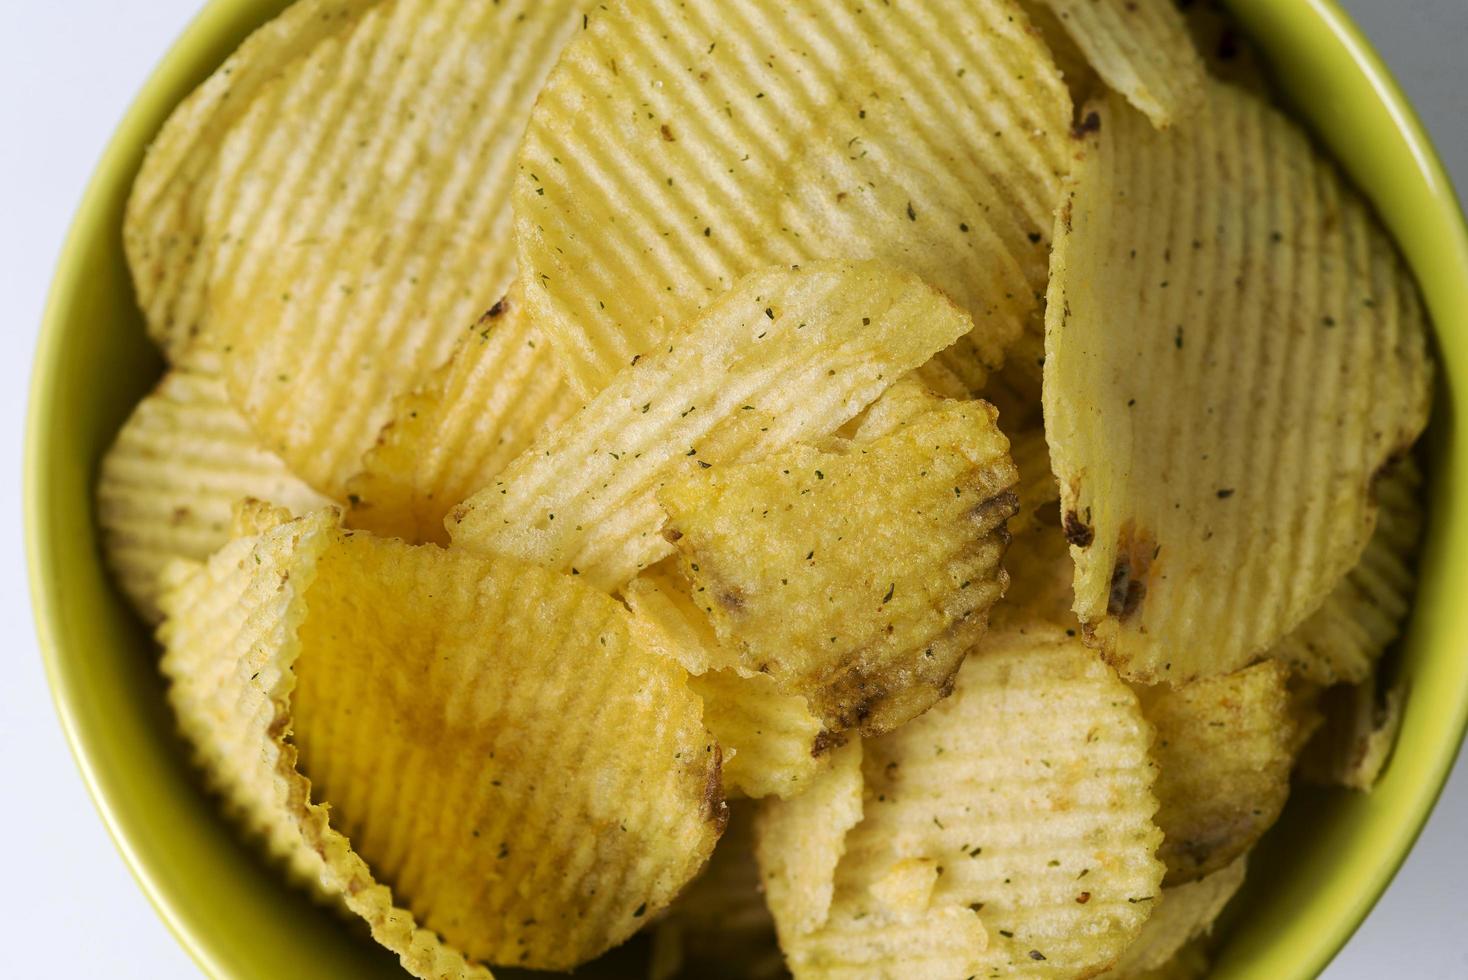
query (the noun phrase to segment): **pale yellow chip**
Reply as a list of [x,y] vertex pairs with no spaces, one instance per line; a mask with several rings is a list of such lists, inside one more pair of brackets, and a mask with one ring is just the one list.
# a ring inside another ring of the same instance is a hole
[[1420,498],[1422,474],[1413,456],[1393,465],[1374,485],[1379,506],[1376,528],[1359,560],[1314,613],[1271,650],[1270,655],[1287,663],[1296,673],[1320,685],[1360,683],[1370,678],[1373,665],[1400,633],[1416,585],[1415,555],[1421,534],[1424,514]]
[[1196,881],[1162,889],[1160,902],[1134,942],[1127,948],[1115,966],[1100,975],[1105,980],[1141,980],[1176,963],[1187,945],[1208,935],[1216,919],[1243,883],[1246,873],[1246,858],[1240,857],[1226,867]]
[[1154,753],[1160,772],[1155,791],[1160,804],[1156,819],[1165,836],[1159,855],[1166,863],[1168,885],[1185,883],[1221,870],[1247,851],[1276,820],[1288,796],[1292,764],[1294,723],[1287,689],[1288,671],[1275,661],[1268,661],[1234,673],[1207,678],[1176,688],[1163,685],[1141,691],[1145,714],[1157,731]]
[[329,502],[293,475],[279,458],[263,449],[227,397],[216,354],[196,344],[135,409],[102,459],[97,486],[97,509],[105,556],[117,582],[143,618],[153,624],[162,617],[157,604],[162,569],[175,558],[203,560],[224,545],[229,537],[232,505],[245,496],[267,500],[300,514],[324,506]]
[[731,804],[729,823],[705,871],[683,891],[654,930],[649,980],[780,980],[788,975],[776,940],[773,921],[766,906],[754,851],[754,803]]
[[[1185,21],[1174,0],[1034,0],[1050,9],[1101,79],[1160,129],[1189,119],[1203,101],[1207,79],[1203,62],[1195,49]],[[1082,114],[1081,128],[1089,126],[1089,114]]]
[[1085,54],[1078,46],[1056,12],[1055,5],[1045,0],[1018,0],[1049,50],[1052,58],[1071,95],[1073,105],[1081,105],[1101,92],[1104,86]]
[[829,262],[751,274],[704,311],[696,323],[665,346],[632,364],[588,405],[519,457],[497,478],[450,515],[447,525],[454,544],[482,553],[504,553],[578,574],[611,591],[673,550],[661,533],[665,518],[655,494],[668,481],[719,462],[758,458],[796,443],[831,434],[900,377],[970,330],[971,320],[943,296],[911,275],[874,263]]
[[1071,164],[1071,100],[1043,44],[1012,0],[935,0],[918,4],[659,0],[624,1],[592,9],[588,29],[573,41],[539,97],[521,152],[514,204],[520,263],[532,308],[578,388],[594,394],[636,355],[648,353],[742,276],[763,266],[842,257],[886,260],[917,273],[953,297],[978,327],[943,357],[975,390],[1037,313],[1059,180]]
[[658,495],[669,516],[666,535],[675,542],[696,603],[707,613],[723,646],[738,652],[742,668],[768,676],[786,693],[804,695],[830,732],[859,729],[864,736],[887,731],[921,713],[948,690],[955,670],[985,630],[989,610],[1008,584],[999,564],[1008,540],[1003,523],[1015,511],[1017,475],[990,405],[974,401],[947,403],[868,443],[857,442],[839,454],[800,447],[749,464],[719,465],[671,482]]
[[395,400],[392,418],[366,456],[363,471],[348,481],[349,521],[353,526],[414,541],[448,542],[443,520],[453,506],[490,482],[505,466],[579,407],[545,341],[531,323],[516,289],[493,306],[461,340],[455,355],[421,386]]
[[1305,748],[1300,760],[1301,772],[1306,779],[1318,785],[1343,787],[1363,792],[1371,791],[1388,762],[1400,728],[1406,691],[1400,684],[1384,691],[1378,691],[1378,679],[1374,675],[1361,683],[1338,686],[1326,691],[1320,702],[1323,723]]
[[[772,901],[780,941],[797,976],[1084,976],[1108,967],[1139,932],[1158,897],[1163,869],[1153,855],[1162,837],[1150,818],[1157,805],[1150,790],[1156,770],[1147,753],[1152,734],[1133,693],[1083,643],[1047,626],[990,636],[960,669],[954,694],[894,733],[863,743],[864,802],[861,821],[847,834],[826,926],[805,932]],[[941,970],[909,972],[900,947],[884,943],[889,917],[915,917],[930,938],[946,937]],[[759,856],[766,869],[771,845],[799,852],[798,837],[761,827]],[[924,897],[917,875],[923,866],[931,869],[931,889]],[[964,972],[948,972],[956,963],[960,935],[964,936]],[[889,951],[889,959],[869,955],[873,946]],[[806,807],[806,796],[780,806]]]
[[1096,644],[1130,680],[1177,683],[1242,667],[1261,655],[1315,610],[1361,555],[1375,523],[1372,485],[1385,463],[1411,445],[1426,422],[1431,384],[1424,314],[1409,274],[1367,208],[1295,124],[1247,93],[1213,82],[1197,122],[1160,133],[1116,97],[1095,107],[1100,122],[1059,213],[1048,303],[1044,390],[1046,431],[1076,563],[1076,612]]
[[218,147],[217,171],[207,205],[203,248],[209,269],[206,335],[231,354],[225,366],[231,395],[269,446],[315,486],[340,497],[390,415],[394,398],[413,389],[450,356],[465,328],[504,294],[515,272],[510,204],[514,154],[537,92],[567,38],[581,27],[581,3],[570,0],[505,0],[491,4],[452,0],[382,0],[343,33],[327,38],[258,92]]
[[282,844],[298,837],[323,860],[320,874],[418,976],[484,975],[480,961],[564,970],[625,939],[665,906],[703,866],[724,824],[718,749],[700,722],[701,708],[680,667],[635,644],[618,603],[571,578],[505,559],[491,560],[339,530],[330,514],[318,514],[233,542],[201,568],[180,575],[164,598],[164,670],[171,680],[170,698],[212,784],[247,816],[247,824]]
[[324,39],[347,31],[378,0],[297,0],[249,36],[203,83],[175,108],[149,146],[129,196],[122,226],[123,243],[138,302],[144,313],[148,333],[174,364],[179,362],[204,320],[208,266],[199,249],[204,228],[204,210],[213,180],[221,140],[261,88]]

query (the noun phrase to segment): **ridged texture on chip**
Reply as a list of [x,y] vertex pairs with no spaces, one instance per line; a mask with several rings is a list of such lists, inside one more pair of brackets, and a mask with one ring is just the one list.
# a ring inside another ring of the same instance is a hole
[[775,936],[774,925],[764,900],[754,848],[754,803],[732,804],[728,826],[704,872],[685,889],[655,928],[648,980],[779,980],[788,976]]
[[1100,975],[1103,980],[1140,980],[1151,975],[1152,971],[1167,969],[1189,943],[1210,933],[1215,920],[1243,883],[1246,872],[1246,858],[1240,857],[1226,867],[1199,880],[1163,889],[1160,903],[1136,939],[1126,950],[1115,966]]
[[[891,961],[874,963],[852,958],[846,932],[861,934],[862,912],[891,916],[925,908],[917,921],[951,937],[954,926],[943,919],[977,913],[974,925],[987,934],[987,946],[969,941],[971,960],[960,975],[1084,976],[1112,964],[1139,931],[1158,897],[1163,867],[1153,856],[1162,836],[1152,822],[1154,766],[1147,755],[1152,733],[1133,694],[1081,641],[1040,625],[1029,631],[992,635],[960,670],[954,694],[900,730],[863,744],[866,792],[862,820],[847,834],[826,928],[804,933],[771,901],[781,942],[797,976],[910,976],[897,949]],[[923,864],[932,872],[926,897],[913,878]],[[762,832],[760,856],[763,865],[767,838]]]
[[628,368],[594,400],[513,462],[498,478],[449,515],[447,525],[454,544],[479,552],[515,555],[551,568],[571,570],[608,590],[620,587],[641,569],[672,553],[672,546],[660,533],[665,520],[655,494],[666,482],[711,464],[754,458],[834,432],[904,374],[968,331],[972,321],[948,300],[914,276],[874,263],[822,262],[791,270],[769,270],[749,275],[704,312],[692,327]]
[[1312,613],[1358,559],[1375,525],[1372,483],[1385,464],[1412,443],[1427,421],[1431,377],[1423,310],[1406,269],[1364,204],[1292,122],[1247,93],[1213,82],[1195,123],[1159,132],[1115,97],[1095,108],[1100,122],[1059,213],[1048,304],[1044,390],[1046,427],[1066,520],[1092,542],[1074,546],[1077,614],[1106,656],[1133,681],[1180,683],[1246,666]]
[[1165,837],[1159,856],[1167,863],[1167,885],[1181,884],[1221,870],[1247,851],[1276,820],[1288,797],[1294,726],[1287,689],[1288,671],[1275,661],[1268,661],[1232,674],[1208,678],[1175,688],[1163,685],[1141,691],[1144,712],[1157,731],[1154,754],[1161,772],[1155,790],[1160,806],[1156,820]]
[[1101,79],[1159,128],[1187,120],[1203,100],[1207,80],[1203,61],[1194,47],[1186,23],[1174,0],[1037,0],[1050,8]]
[[97,484],[97,507],[105,554],[116,581],[145,620],[155,624],[162,616],[157,604],[162,569],[174,558],[204,560],[228,541],[232,506],[246,496],[266,500],[299,514],[327,505],[328,501],[293,475],[278,457],[261,448],[249,426],[228,400],[216,353],[196,344],[136,408],[103,458]]
[[464,329],[503,295],[515,272],[509,198],[516,149],[537,92],[565,41],[582,23],[577,0],[503,0],[497,3],[464,3],[457,0],[383,0],[341,35],[327,38],[258,93],[221,144],[205,225],[209,281],[207,335],[233,352],[225,367],[232,396],[270,447],[316,487],[339,496],[390,415],[393,399],[426,380],[428,373],[447,360]]
[[1421,494],[1422,474],[1414,458],[1409,456],[1389,470],[1374,486],[1380,507],[1375,530],[1358,562],[1329,594],[1322,606],[1271,650],[1270,655],[1287,663],[1294,672],[1320,685],[1362,682],[1370,678],[1373,665],[1400,634],[1402,623],[1409,610],[1416,581],[1414,560],[1423,525]]
[[[626,938],[672,900],[705,863],[723,825],[717,748],[700,723],[701,708],[681,668],[634,644],[620,605],[564,576],[505,560],[483,561],[440,549],[339,532],[328,516],[316,515],[232,544],[166,599],[165,669],[173,681],[171,698],[212,782],[259,822],[289,838],[291,826],[324,861],[322,876],[417,975],[485,975],[477,961],[566,969]],[[608,729],[624,733],[616,740],[596,739]]]
[[534,329],[517,291],[491,308],[461,341],[451,360],[434,372],[426,384],[395,400],[392,417],[365,458],[364,469],[347,483],[351,525],[412,541],[448,542],[443,520],[452,507],[487,484],[535,440],[542,437],[579,407],[540,332]]
[[1046,251],[1061,175],[1069,169],[1071,105],[1067,91],[1023,12],[1009,0],[936,0],[922,4],[798,2],[626,0],[593,10],[588,28],[568,48],[537,102],[520,156],[515,196],[516,230],[528,299],[577,387],[594,394],[637,354],[646,354],[742,276],[764,266],[840,257],[885,259],[924,276],[970,313],[978,327],[944,357],[976,389],[1036,313],[1046,277]]
[[1406,690],[1399,685],[1382,692],[1378,690],[1378,680],[1374,674],[1361,683],[1338,686],[1325,692],[1320,704],[1324,722],[1301,754],[1300,767],[1303,777],[1316,785],[1344,787],[1362,792],[1369,792],[1380,776],[1392,752],[1401,723]]
[[176,107],[149,146],[131,191],[123,222],[123,242],[138,302],[144,312],[148,334],[176,364],[200,329],[205,313],[207,262],[200,260],[200,243],[204,228],[204,209],[213,180],[220,141],[263,86],[325,38],[344,32],[378,0],[297,0],[276,17],[257,29],[197,88]]
[[963,657],[984,634],[988,610],[1008,585],[999,563],[1009,539],[1003,524],[1016,508],[1016,473],[991,405],[949,401],[869,443],[856,442],[839,454],[800,447],[753,463],[716,466],[671,482],[659,494],[695,602],[707,613],[722,644],[738,652],[743,669],[770,676],[786,693],[804,695],[830,732],[858,729],[865,736],[887,731],[919,714],[945,693]]

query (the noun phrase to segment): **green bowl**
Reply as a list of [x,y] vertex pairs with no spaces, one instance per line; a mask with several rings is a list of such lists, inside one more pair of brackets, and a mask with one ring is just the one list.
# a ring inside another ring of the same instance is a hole
[[[175,736],[149,636],[113,588],[100,559],[92,489],[99,458],[130,410],[161,372],[161,360],[144,335],[119,241],[123,204],[146,145],[172,108],[256,26],[285,6],[281,0],[212,0],[178,40],[129,110],[96,170],[62,252],[42,326],[32,381],[25,464],[25,517],[32,590],[40,642],[60,718],[90,792],[131,870],[173,933],[209,975],[233,978],[402,976],[393,958],[282,884],[235,836],[199,787]],[[1415,271],[1436,325],[1442,371],[1429,449],[1432,504],[1421,589],[1399,662],[1410,691],[1394,759],[1371,795],[1297,790],[1280,824],[1267,837],[1221,940],[1217,977],[1299,978],[1317,975],[1362,921],[1407,854],[1446,780],[1468,718],[1468,559],[1468,514],[1462,389],[1468,385],[1468,234],[1448,179],[1411,108],[1370,47],[1331,0],[1233,0],[1233,10],[1268,58],[1286,97],[1375,203]],[[640,977],[623,961],[592,973]]]

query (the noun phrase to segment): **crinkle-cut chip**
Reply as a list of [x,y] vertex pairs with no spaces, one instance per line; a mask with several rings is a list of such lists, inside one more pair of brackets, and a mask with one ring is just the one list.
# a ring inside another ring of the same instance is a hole
[[946,403],[870,443],[854,443],[842,454],[800,447],[751,463],[716,466],[668,483],[659,495],[695,601],[708,615],[722,644],[738,652],[743,669],[767,675],[786,693],[803,695],[828,730],[880,734],[916,716],[945,694],[963,657],[984,634],[988,611],[1008,585],[999,563],[1009,539],[1003,524],[1017,506],[1016,473],[991,405],[974,401]]
[[829,923],[816,932],[800,935],[785,947],[786,960],[796,980],[947,980],[979,976],[991,938],[986,932],[979,915],[971,908],[949,905],[923,909],[889,908],[872,899],[858,912],[835,910]]
[[1009,578],[1009,587],[1005,595],[990,611],[990,630],[1021,628],[1036,622],[1052,625],[1079,636],[1080,626],[1072,611],[1073,595],[1072,586],[1073,566],[1065,539],[1058,525],[1057,511],[1052,501],[1049,509],[1042,511],[1040,519],[1025,530],[1015,535],[1005,556],[1004,565]]
[[837,867],[845,851],[847,834],[863,817],[862,742],[854,739],[832,753],[832,764],[804,793],[787,800],[766,800],[761,804],[756,823],[756,852],[767,902],[781,937],[781,947],[789,953],[789,941],[819,929],[827,922],[831,907]]
[[253,432],[228,399],[219,370],[218,355],[197,344],[133,410],[102,460],[97,486],[97,505],[105,555],[117,582],[142,617],[152,624],[159,620],[159,573],[175,558],[204,560],[228,541],[232,506],[243,497],[266,499],[299,514],[325,506],[329,502],[293,475],[279,458],[261,447]]
[[459,0],[384,0],[262,87],[219,145],[216,174],[206,206],[202,255],[208,265],[206,334],[218,348],[233,348],[225,369],[231,395],[266,443],[314,486],[339,497],[388,420],[396,397],[412,390],[448,359],[466,326],[504,294],[515,273],[510,195],[514,156],[535,96],[565,42],[581,25],[581,3],[570,0],[507,0],[466,4]]
[[1046,278],[1047,248],[1061,177],[1071,167],[1071,101],[1043,43],[1011,0],[933,0],[920,4],[838,4],[809,0],[774,4],[752,0],[625,0],[592,10],[588,28],[569,45],[538,99],[521,152],[514,198],[519,261],[534,314],[567,364],[572,384],[594,394],[637,354],[647,354],[743,275],[765,266],[839,257],[884,260],[915,272],[954,298],[978,326],[942,357],[975,391],[1036,314]]
[[1300,759],[1301,773],[1309,782],[1324,786],[1339,786],[1363,792],[1371,791],[1388,761],[1400,727],[1405,694],[1403,686],[1394,686],[1383,694],[1378,691],[1378,679],[1373,676],[1361,683],[1337,686],[1326,691],[1321,702],[1324,722],[1306,747]]
[[[1034,0],[1052,10],[1068,34],[1101,79],[1160,129],[1187,120],[1203,101],[1207,77],[1203,61],[1194,47],[1185,19],[1173,0]],[[1079,125],[1083,130],[1088,124],[1084,115]]]
[[687,581],[678,569],[675,558],[669,557],[644,570],[621,590],[622,597],[632,614],[632,627],[642,645],[678,662],[692,675],[700,675],[712,670],[738,669],[738,656],[721,645],[706,615],[694,602]]
[[1165,837],[1159,856],[1166,862],[1168,886],[1195,880],[1225,867],[1249,849],[1276,820],[1288,796],[1294,729],[1287,688],[1288,670],[1271,660],[1234,673],[1206,678],[1175,688],[1165,685],[1140,690],[1145,714],[1158,733],[1153,752],[1160,770],[1155,792],[1160,805],[1156,820]]
[[421,386],[395,400],[392,417],[365,458],[363,471],[348,481],[349,521],[353,526],[415,542],[448,543],[443,520],[451,508],[488,483],[535,440],[542,437],[579,407],[545,341],[531,322],[515,288],[512,293],[489,309],[462,340],[453,356]]
[[732,803],[728,825],[705,870],[680,894],[663,919],[655,927],[649,980],[779,980],[788,976],[775,936],[773,921],[765,904],[754,847],[755,803]]
[[333,515],[320,513],[232,543],[164,595],[164,670],[172,682],[170,698],[210,780],[256,828],[281,845],[298,838],[323,859],[320,875],[417,974],[487,976],[479,961],[566,969],[623,940],[669,903],[707,860],[724,822],[717,747],[700,722],[701,707],[681,668],[636,645],[617,602],[573,579],[507,559],[488,560],[337,529]]
[[[1156,770],[1147,753],[1152,734],[1134,694],[1079,640],[1040,624],[1025,632],[992,633],[961,667],[954,694],[896,732],[863,743],[864,804],[861,822],[848,833],[836,877],[828,927],[803,935],[772,901],[777,930],[793,966],[815,949],[835,975],[860,975],[862,963],[844,958],[845,932],[861,933],[861,914],[878,906],[876,892],[911,894],[912,889],[892,888],[889,874],[913,861],[934,862],[935,882],[924,920],[974,911],[989,940],[974,967],[956,976],[1085,976],[1109,966],[1137,934],[1158,896],[1164,867],[1153,855],[1162,838],[1151,818],[1157,804],[1150,791]],[[808,805],[804,796],[785,806]]]
[[1016,536],[1044,521],[1049,521],[1056,510],[1055,505],[1059,498],[1059,488],[1051,469],[1048,446],[1042,428],[1038,426],[1012,427],[1004,424],[1005,420],[1001,412],[1000,419],[1001,427],[1009,437],[1011,455],[1019,474],[1017,490],[1019,509],[1009,523],[1009,528]]
[[1226,867],[1196,881],[1162,889],[1160,902],[1136,939],[1112,968],[1100,975],[1103,980],[1139,980],[1167,967],[1188,944],[1209,934],[1218,916],[1243,883],[1246,872],[1246,858],[1241,856]]
[[1422,474],[1415,460],[1410,455],[1387,471],[1374,485],[1379,505],[1376,528],[1356,565],[1340,581],[1317,610],[1270,651],[1272,656],[1285,662],[1298,674],[1322,686],[1366,681],[1384,650],[1398,637],[1415,588],[1415,555],[1421,534],[1424,514],[1420,498]]
[[1085,55],[1077,45],[1055,11],[1054,5],[1044,0],[1018,0],[1048,49],[1060,75],[1064,80],[1074,105],[1081,105],[1101,92],[1104,86]]
[[1067,524],[1091,542],[1074,546],[1076,611],[1093,641],[1131,681],[1176,683],[1238,669],[1259,657],[1316,609],[1359,558],[1375,524],[1372,484],[1384,465],[1412,443],[1428,419],[1431,379],[1424,314],[1410,275],[1367,207],[1295,124],[1248,93],[1212,82],[1197,124],[1157,131],[1116,97],[1093,107],[1099,121],[1057,217],[1044,366],[1045,424]]
[[852,429],[847,435],[856,442],[869,442],[891,433],[920,416],[941,407],[945,402],[945,398],[915,372],[900,379],[867,407],[863,413],[847,425]]
[[139,304],[144,312],[148,334],[162,349],[170,361],[176,364],[199,331],[204,315],[207,267],[199,252],[204,223],[204,208],[212,183],[221,140],[263,86],[325,38],[342,33],[378,0],[297,0],[276,17],[257,29],[197,88],[175,108],[149,146],[131,191],[123,221],[123,243]]
[[899,378],[970,329],[969,317],[914,275],[875,263],[819,262],[794,270],[772,269],[750,275],[704,311],[690,329],[632,365],[577,414],[528,449],[497,478],[451,514],[446,522],[454,544],[478,552],[511,554],[555,569],[572,570],[610,591],[674,550],[660,532],[666,519],[655,495],[664,483],[715,463],[757,459],[795,443],[830,435]]

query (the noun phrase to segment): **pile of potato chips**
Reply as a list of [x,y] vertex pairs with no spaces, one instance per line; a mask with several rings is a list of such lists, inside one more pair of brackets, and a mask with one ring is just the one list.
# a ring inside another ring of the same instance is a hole
[[1249,851],[1286,806],[1292,774],[1365,792],[1387,761],[1406,693],[1378,677],[1411,603],[1423,481],[1411,448],[1427,422],[1432,378],[1425,314],[1410,275],[1365,201],[1267,96],[1268,84],[1211,8],[1162,0],[610,0],[300,0],[250,37],[166,122],[137,176],[123,231],[139,302],[171,368],[125,424],[102,465],[97,493],[107,555],[121,588],[158,632],[171,704],[205,778],[231,817],[299,885],[361,920],[418,978],[487,978],[493,966],[569,970],[648,929],[651,978],[1202,977],[1213,923],[1245,878]]

